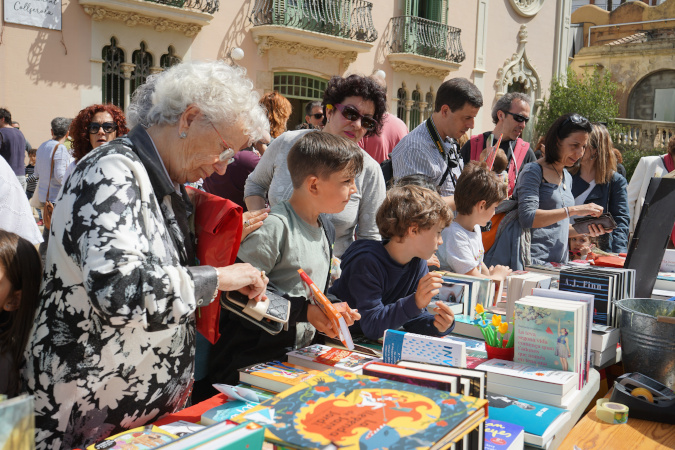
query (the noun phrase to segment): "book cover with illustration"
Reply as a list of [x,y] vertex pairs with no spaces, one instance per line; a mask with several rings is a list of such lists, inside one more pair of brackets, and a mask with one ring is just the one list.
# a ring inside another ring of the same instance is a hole
[[0,401],[0,448],[7,449],[30,449],[34,448],[35,425],[34,404],[34,397],[27,395],[21,395],[12,399]]
[[331,367],[356,373],[360,371],[366,363],[380,359],[373,356],[369,356],[356,352],[345,349],[341,349],[319,344],[314,344],[287,353],[288,362],[313,369],[322,371]]
[[565,291],[575,292],[594,295],[594,303],[593,322],[605,325],[612,325],[611,318],[611,302],[615,299],[614,294],[614,278],[613,274],[607,273],[600,273],[589,270],[567,269],[560,272],[559,290]]
[[272,397],[272,394],[240,386],[233,386],[225,384],[214,384],[213,386],[226,397],[226,401],[222,404],[210,409],[202,414],[200,422],[203,425],[210,425],[227,420],[251,408]]
[[239,369],[239,377],[241,382],[263,389],[275,392],[280,392],[309,378],[322,372],[289,363],[283,363],[279,361],[272,361],[270,362],[256,364]]
[[519,450],[523,449],[524,443],[524,427],[516,424],[501,421],[490,418],[485,423],[485,429],[484,450]]
[[234,420],[250,420],[266,426],[266,440],[283,445],[301,448],[321,448],[332,443],[342,449],[387,448],[391,450],[417,448],[444,448],[479,426],[487,417],[487,401],[433,389],[332,369],[330,369],[284,392],[239,416]]
[[532,364],[565,371],[577,371],[577,365],[578,355],[576,354],[577,340],[577,314],[573,311],[557,309],[552,305],[548,307],[542,307],[524,304],[522,300],[515,303],[515,340],[514,361],[526,364]]
[[465,343],[439,337],[428,336],[389,329],[385,331],[383,349],[383,360],[385,363],[394,364],[402,360],[422,362],[446,366],[466,367],[466,347]]
[[156,426],[150,425],[146,425],[121,432],[87,447],[87,450],[122,449],[147,450],[152,449],[176,440],[178,436],[169,433]]
[[[557,430],[552,425],[561,418],[561,416],[567,412],[563,409],[545,404],[504,395],[496,394],[488,392],[487,397],[489,404],[489,416],[491,420],[497,420],[507,422],[524,427],[525,432],[542,438],[544,443],[548,441]],[[526,442],[531,443],[526,437]]]

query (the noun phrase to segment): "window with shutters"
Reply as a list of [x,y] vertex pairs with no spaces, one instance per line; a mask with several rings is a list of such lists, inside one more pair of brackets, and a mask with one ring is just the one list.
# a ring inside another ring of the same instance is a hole
[[147,80],[147,78],[150,74],[151,67],[153,66],[153,57],[146,49],[146,42],[140,42],[140,48],[132,53],[132,61],[134,65],[134,69],[131,74],[130,83],[130,94],[133,95],[134,91]]
[[110,45],[103,46],[102,55],[103,62],[102,75],[102,103],[111,103],[124,110],[125,106],[125,96],[124,75],[122,65],[125,60],[125,55],[123,50],[117,47],[117,39],[111,36]]

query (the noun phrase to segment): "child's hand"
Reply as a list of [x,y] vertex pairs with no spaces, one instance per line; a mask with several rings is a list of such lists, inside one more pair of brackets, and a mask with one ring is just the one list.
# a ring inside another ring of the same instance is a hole
[[418,286],[415,295],[416,306],[420,309],[427,307],[433,297],[437,294],[442,285],[442,276],[438,273],[431,272],[426,275],[418,282]]
[[506,266],[500,265],[496,265],[498,266],[492,266],[488,269],[491,276],[496,277],[503,281],[506,277],[512,273],[512,269]]
[[427,266],[438,267],[440,268],[440,262],[437,256],[434,254],[431,258],[427,260]]
[[348,327],[349,326],[353,325],[356,320],[360,320],[361,316],[357,309],[350,308],[347,302],[342,302],[340,303],[333,303],[333,306],[340,312],[346,323]]
[[579,249],[580,259],[586,259],[587,255],[591,252],[591,249],[589,245],[584,245]]
[[310,304],[307,310],[307,318],[308,322],[314,326],[318,331],[332,338],[336,338],[338,335],[337,330],[334,330],[331,322],[327,316],[323,312],[320,307]]
[[450,306],[442,302],[436,302],[436,312],[434,321],[434,325],[440,333],[447,331],[450,326],[454,323],[454,314],[450,308]]

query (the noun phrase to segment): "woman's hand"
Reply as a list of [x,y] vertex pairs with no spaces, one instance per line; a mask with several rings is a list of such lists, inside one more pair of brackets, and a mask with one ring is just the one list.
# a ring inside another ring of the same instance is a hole
[[253,211],[248,211],[243,213],[242,220],[243,218],[242,240],[251,233],[256,230],[260,228],[263,224],[264,219],[268,218],[268,214],[271,208],[267,207],[262,209]]
[[337,332],[333,328],[332,324],[330,320],[323,312],[320,307],[310,304],[307,310],[307,318],[308,322],[314,326],[318,331],[332,338],[336,338],[338,336]]
[[585,204],[572,206],[568,207],[569,213],[570,211],[570,216],[591,216],[596,217],[600,216],[603,212],[603,208],[599,205],[592,203],[588,203],[590,204]]
[[257,301],[264,300],[266,288],[269,280],[263,272],[248,263],[239,263],[224,267],[216,268],[218,275],[218,289],[221,291],[228,291],[237,290],[249,298]]

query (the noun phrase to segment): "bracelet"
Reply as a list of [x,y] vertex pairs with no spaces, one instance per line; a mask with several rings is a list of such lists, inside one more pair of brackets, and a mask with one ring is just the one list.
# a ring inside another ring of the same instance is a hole
[[570,217],[569,208],[565,206],[563,209],[565,210],[568,220]]

